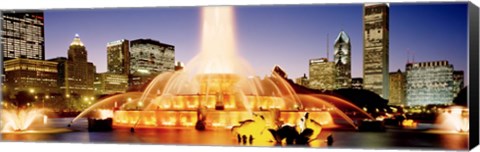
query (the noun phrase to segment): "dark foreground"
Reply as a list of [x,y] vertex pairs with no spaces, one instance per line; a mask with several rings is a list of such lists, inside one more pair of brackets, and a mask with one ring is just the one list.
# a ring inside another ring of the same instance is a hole
[[[128,128],[122,129],[116,129],[110,132],[88,132],[86,120],[80,120],[74,123],[70,129],[66,127],[72,118],[54,119],[49,120],[49,127],[45,128],[39,127],[35,129],[36,131],[25,133],[2,133],[1,140],[6,141],[39,142],[78,143],[93,143],[148,144],[162,144],[167,145],[171,144],[180,145],[236,146],[275,146],[274,143],[258,143],[256,142],[243,144],[238,142],[228,130],[197,131],[193,129],[165,129],[147,130],[137,129],[132,134]],[[360,132],[352,130],[323,130],[319,138],[321,138],[311,144],[310,147],[331,148],[351,148],[374,149],[419,149],[442,150],[467,150],[468,144],[468,133],[457,133],[444,131],[428,130],[415,130],[389,129],[385,132]],[[325,141],[326,137],[332,133],[334,141],[332,145],[328,147]]]

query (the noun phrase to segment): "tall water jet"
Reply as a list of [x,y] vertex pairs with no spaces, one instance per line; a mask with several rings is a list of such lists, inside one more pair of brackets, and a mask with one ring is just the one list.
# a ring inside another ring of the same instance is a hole
[[29,129],[34,122],[35,121],[43,116],[44,116],[44,109],[31,108],[29,109],[2,109],[1,112],[2,127],[0,131],[3,132],[21,131],[25,131]]

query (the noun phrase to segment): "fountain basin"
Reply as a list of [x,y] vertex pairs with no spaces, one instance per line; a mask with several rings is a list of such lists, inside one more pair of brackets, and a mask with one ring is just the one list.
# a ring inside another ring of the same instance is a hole
[[112,118],[100,119],[92,118],[88,118],[88,130],[92,132],[110,131],[112,131],[113,125],[113,120]]
[[385,125],[383,120],[376,120],[367,119],[359,121],[358,128],[359,131],[366,131],[381,132],[386,131]]
[[[169,110],[147,111],[125,111],[119,110],[114,112],[113,123],[113,127],[126,127],[145,128],[191,128],[193,129],[197,121],[197,111],[179,110]],[[207,110],[206,114],[205,125],[207,129],[230,129],[234,126],[239,125],[241,121],[247,120],[252,118],[252,114],[247,111]],[[277,121],[290,124],[297,124],[300,119],[306,111],[280,111],[276,112],[272,111],[254,111],[252,112],[264,116],[268,126],[273,126],[277,125]],[[309,111],[311,119],[312,119],[321,124],[324,128],[335,127],[332,117],[328,111]],[[135,125],[138,120],[138,123],[135,127]]]

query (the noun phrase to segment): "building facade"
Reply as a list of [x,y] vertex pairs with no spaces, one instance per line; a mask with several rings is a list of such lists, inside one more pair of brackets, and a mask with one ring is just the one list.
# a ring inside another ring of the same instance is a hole
[[363,69],[364,89],[372,91],[378,94],[384,98],[388,98],[389,84],[389,15],[389,6],[386,4],[377,4],[373,5],[369,4],[365,4],[363,14],[363,39],[364,54],[363,61]]
[[94,85],[95,75],[96,69],[93,63],[87,61],[87,52],[86,48],[81,41],[79,36],[77,34],[73,41],[70,45],[68,52],[68,58],[62,58],[50,59],[53,61],[57,61],[59,74],[58,75],[58,82],[60,89],[67,97],[73,96],[94,97]]
[[351,83],[351,88],[354,89],[363,89],[363,78],[352,78]]
[[111,73],[122,74],[126,75],[129,74],[130,70],[130,58],[129,45],[129,41],[125,39],[120,39],[122,40],[119,40],[107,43],[107,62],[108,72]]
[[138,39],[130,42],[130,75],[138,71],[148,72],[152,74],[158,74],[169,71],[174,71],[175,64],[174,47],[173,45],[165,44],[155,40],[147,39]]
[[5,74],[5,82],[6,90],[8,90],[9,94],[14,95],[18,92],[23,91],[38,94],[52,94],[59,93],[57,82],[57,73],[58,75],[57,66],[57,62],[38,60],[30,59],[16,58],[4,62]]
[[17,58],[25,58],[30,59],[45,60],[44,30],[44,16],[42,11],[34,12],[30,12],[8,11],[2,11],[2,28],[1,49],[3,52],[3,59],[6,60]]
[[94,84],[95,88],[95,94],[98,95],[112,94],[119,93],[124,93],[127,91],[128,87],[128,75],[124,74],[106,73],[100,73],[95,75],[95,80]]
[[423,105],[434,104],[448,104],[452,103],[454,97],[453,92],[453,66],[446,61],[435,61],[431,62],[410,63],[406,65],[406,72],[407,86],[406,84],[407,104],[409,106]]
[[460,91],[464,88],[464,72],[462,71],[454,71],[453,76],[453,91],[452,89],[454,96],[455,97],[456,97]]
[[400,69],[396,72],[391,72],[389,78],[390,78],[390,82],[389,99],[389,104],[392,105],[405,105],[406,93],[406,76],[404,72],[403,73]]
[[295,79],[295,83],[302,86],[307,87],[309,87],[309,80],[307,76],[306,75],[305,73],[304,76],[300,77]]
[[335,63],[333,62],[329,62],[328,59],[324,58],[319,58],[321,59],[311,59],[309,65],[309,88],[323,90],[331,90],[335,89],[335,81],[336,83],[335,74]]
[[336,81],[335,88],[339,89],[340,88],[350,88],[351,84],[351,46],[349,36],[343,31],[341,31],[337,37],[335,41],[334,48],[334,59],[335,65]]
[[159,41],[148,39],[138,39],[130,41],[130,63],[129,86],[131,88],[135,88],[134,90],[140,90],[156,76],[164,72],[175,71],[175,65],[174,46],[172,45],[161,43]]

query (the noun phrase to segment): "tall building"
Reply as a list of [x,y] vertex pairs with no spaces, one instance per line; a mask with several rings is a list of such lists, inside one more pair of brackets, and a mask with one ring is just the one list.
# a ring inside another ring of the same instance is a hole
[[30,59],[16,58],[4,62],[5,74],[6,75],[5,84],[4,84],[11,95],[15,95],[17,92],[24,91],[37,94],[46,94],[59,93],[57,82],[57,62]]
[[105,73],[100,73],[95,75],[95,80],[94,84],[95,88],[95,94],[100,95],[106,94],[125,93],[128,87],[128,75],[123,74]]
[[404,72],[403,73],[400,69],[396,72],[391,72],[389,78],[390,78],[390,82],[389,99],[389,104],[392,105],[405,105],[406,91],[406,76]]
[[311,59],[309,65],[309,87],[313,89],[326,90],[331,90],[335,89],[335,66],[334,62],[329,62],[328,59],[324,58],[319,58],[321,59]]
[[336,80],[336,84],[335,88],[350,88],[351,82],[351,46],[349,36],[343,31],[341,31],[337,37],[335,41],[334,48],[334,58],[335,66]]
[[147,71],[138,70],[140,71],[136,71],[133,73],[128,75],[128,90],[139,91],[143,91],[147,86],[147,85],[157,76]]
[[158,74],[169,71],[174,71],[175,64],[174,47],[173,45],[165,44],[155,40],[147,39],[138,39],[130,42],[130,75],[137,71],[141,71],[145,72],[147,71],[152,74]]
[[363,89],[363,78],[352,78],[351,83],[351,88],[354,89]]
[[93,63],[87,61],[87,51],[84,45],[77,34],[74,39],[69,48],[68,53],[68,58],[61,58],[49,59],[52,61],[58,61],[58,83],[61,90],[66,96],[74,96],[93,97],[94,93],[94,87],[95,73],[96,69]]
[[462,71],[454,71],[453,76],[453,91],[452,89],[454,96],[455,98],[459,92],[464,88],[464,72]]
[[108,72],[111,73],[128,75],[130,71],[130,58],[129,45],[129,41],[125,39],[120,39],[122,40],[119,40],[107,43],[107,62]]
[[305,73],[304,76],[300,77],[295,79],[295,83],[302,86],[307,87],[309,87],[309,80],[307,76],[306,75]]
[[448,104],[452,103],[454,95],[453,94],[453,65],[449,64],[448,61],[434,61],[432,62],[408,63],[406,66],[406,72],[407,86],[406,84],[407,104],[409,106],[421,105],[436,104]]
[[367,4],[364,5],[363,18],[363,39],[364,54],[363,63],[363,69],[364,89],[372,91],[378,94],[384,98],[388,98],[389,84],[389,15],[389,6],[386,4]]
[[148,39],[138,39],[136,40],[130,41],[130,64],[129,87],[132,88],[136,88],[136,90],[140,90],[156,76],[161,73],[175,70],[175,65],[174,46],[172,45],[161,43],[159,41]]
[[17,58],[22,58],[43,60],[45,59],[44,30],[44,16],[42,11],[34,12],[30,11],[26,12],[16,11],[2,11],[2,28],[1,49],[3,52],[3,59],[6,60]]

